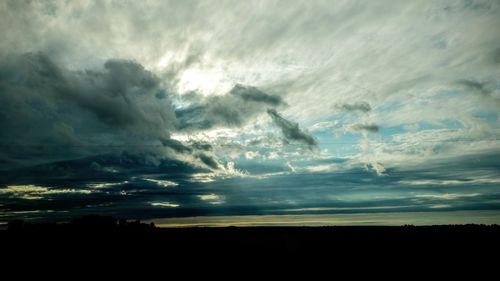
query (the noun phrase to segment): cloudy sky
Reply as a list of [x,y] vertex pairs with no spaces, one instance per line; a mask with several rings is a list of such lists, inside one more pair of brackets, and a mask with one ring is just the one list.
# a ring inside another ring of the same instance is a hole
[[[500,32],[500,1],[494,0],[382,1],[27,1],[2,0],[0,8],[0,222],[13,218],[62,220],[88,213],[108,214],[118,217],[148,219],[196,217],[233,217],[235,222],[251,217],[296,218],[301,216],[356,215],[357,223],[376,214],[400,214],[399,222],[413,222],[412,215],[418,212],[449,214],[459,212],[487,212],[493,222],[500,222]],[[471,216],[467,222],[479,222]]]

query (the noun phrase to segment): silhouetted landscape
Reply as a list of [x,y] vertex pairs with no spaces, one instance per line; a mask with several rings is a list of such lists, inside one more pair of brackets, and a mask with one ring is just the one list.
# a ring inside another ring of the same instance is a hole
[[9,249],[18,254],[31,253],[41,255],[48,252],[58,252],[67,256],[79,256],[85,254],[114,257],[124,254],[143,254],[152,252],[165,253],[169,257],[194,257],[219,255],[230,256],[248,256],[259,255],[268,257],[277,256],[288,256],[314,254],[342,254],[342,257],[364,259],[392,253],[408,256],[433,253],[429,258],[436,259],[468,253],[470,258],[479,253],[493,253],[499,249],[500,225],[472,225],[402,226],[344,226],[322,227],[206,227],[184,228],[159,228],[152,223],[148,224],[135,221],[119,220],[108,216],[88,215],[67,223],[28,223],[18,220],[9,222],[7,229],[0,232],[1,249]]

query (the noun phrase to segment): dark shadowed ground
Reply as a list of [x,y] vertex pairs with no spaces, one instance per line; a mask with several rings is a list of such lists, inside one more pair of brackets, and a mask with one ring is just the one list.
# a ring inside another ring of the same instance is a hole
[[217,262],[219,257],[234,261],[256,257],[258,261],[276,261],[321,258],[323,262],[338,260],[345,262],[380,262],[387,258],[401,262],[408,258],[416,259],[436,265],[451,259],[463,262],[467,260],[483,260],[493,262],[499,249],[500,225],[453,225],[431,226],[358,226],[308,227],[266,227],[160,228],[137,221],[127,221],[101,216],[86,216],[68,223],[52,224],[30,224],[19,221],[12,221],[6,230],[0,231],[0,241],[4,256],[13,259],[28,257],[32,260],[43,260],[48,254],[63,257],[68,261],[84,257],[93,261],[106,262],[120,260],[127,261],[138,259],[154,260],[155,264],[172,261],[190,263],[195,261]]

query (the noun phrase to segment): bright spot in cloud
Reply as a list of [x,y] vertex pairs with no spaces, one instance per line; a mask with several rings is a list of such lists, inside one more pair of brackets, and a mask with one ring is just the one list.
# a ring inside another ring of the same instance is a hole
[[166,207],[175,208],[180,206],[179,204],[168,202],[150,202],[150,205],[157,207]]
[[214,205],[219,205],[223,203],[223,196],[221,196],[213,193],[211,194],[198,195],[198,198],[203,201],[207,201],[209,204]]
[[213,173],[194,173],[196,174],[192,174],[191,177],[190,181],[195,182],[203,183],[207,183],[214,182],[215,180],[215,174]]
[[200,195],[198,196],[200,199],[205,201],[210,200],[219,200],[221,197],[219,195],[213,194],[208,194],[204,195]]
[[229,81],[224,81],[225,75],[217,70],[206,70],[195,68],[191,68],[186,70],[181,74],[179,83],[177,84],[179,92],[184,93],[192,91],[197,91],[204,95],[214,94],[227,92],[231,88],[233,83],[229,83]]
[[169,187],[178,186],[178,183],[172,181],[166,180],[162,180],[152,179],[144,178],[145,181],[151,182],[163,187]]
[[87,184],[88,187],[96,189],[107,188],[129,183],[127,182],[129,181],[122,181],[124,182],[107,183],[97,183]]
[[0,194],[4,194],[10,197],[25,199],[30,200],[35,200],[42,199],[47,196],[53,195],[72,194],[89,194],[93,192],[89,190],[67,189],[69,188],[54,189],[41,186],[33,185],[10,185],[5,188],[0,188]]

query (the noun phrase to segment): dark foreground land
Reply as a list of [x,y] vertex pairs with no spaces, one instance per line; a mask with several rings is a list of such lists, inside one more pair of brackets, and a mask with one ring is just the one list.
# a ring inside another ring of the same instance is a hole
[[69,259],[76,256],[91,256],[95,259],[112,259],[130,257],[148,257],[152,253],[160,256],[163,262],[173,257],[177,260],[209,259],[218,256],[236,260],[240,257],[260,256],[271,260],[276,257],[294,258],[325,257],[329,259],[340,258],[354,262],[365,260],[376,260],[390,255],[393,260],[407,257],[424,256],[424,261],[439,261],[451,258],[459,260],[470,259],[481,259],[496,260],[500,249],[500,225],[401,226],[397,227],[376,226],[300,227],[265,227],[181,228],[158,228],[151,224],[118,220],[109,217],[95,216],[88,216],[63,224],[29,224],[19,221],[11,222],[6,230],[0,231],[0,240],[3,257],[39,259],[46,258],[48,253]]

